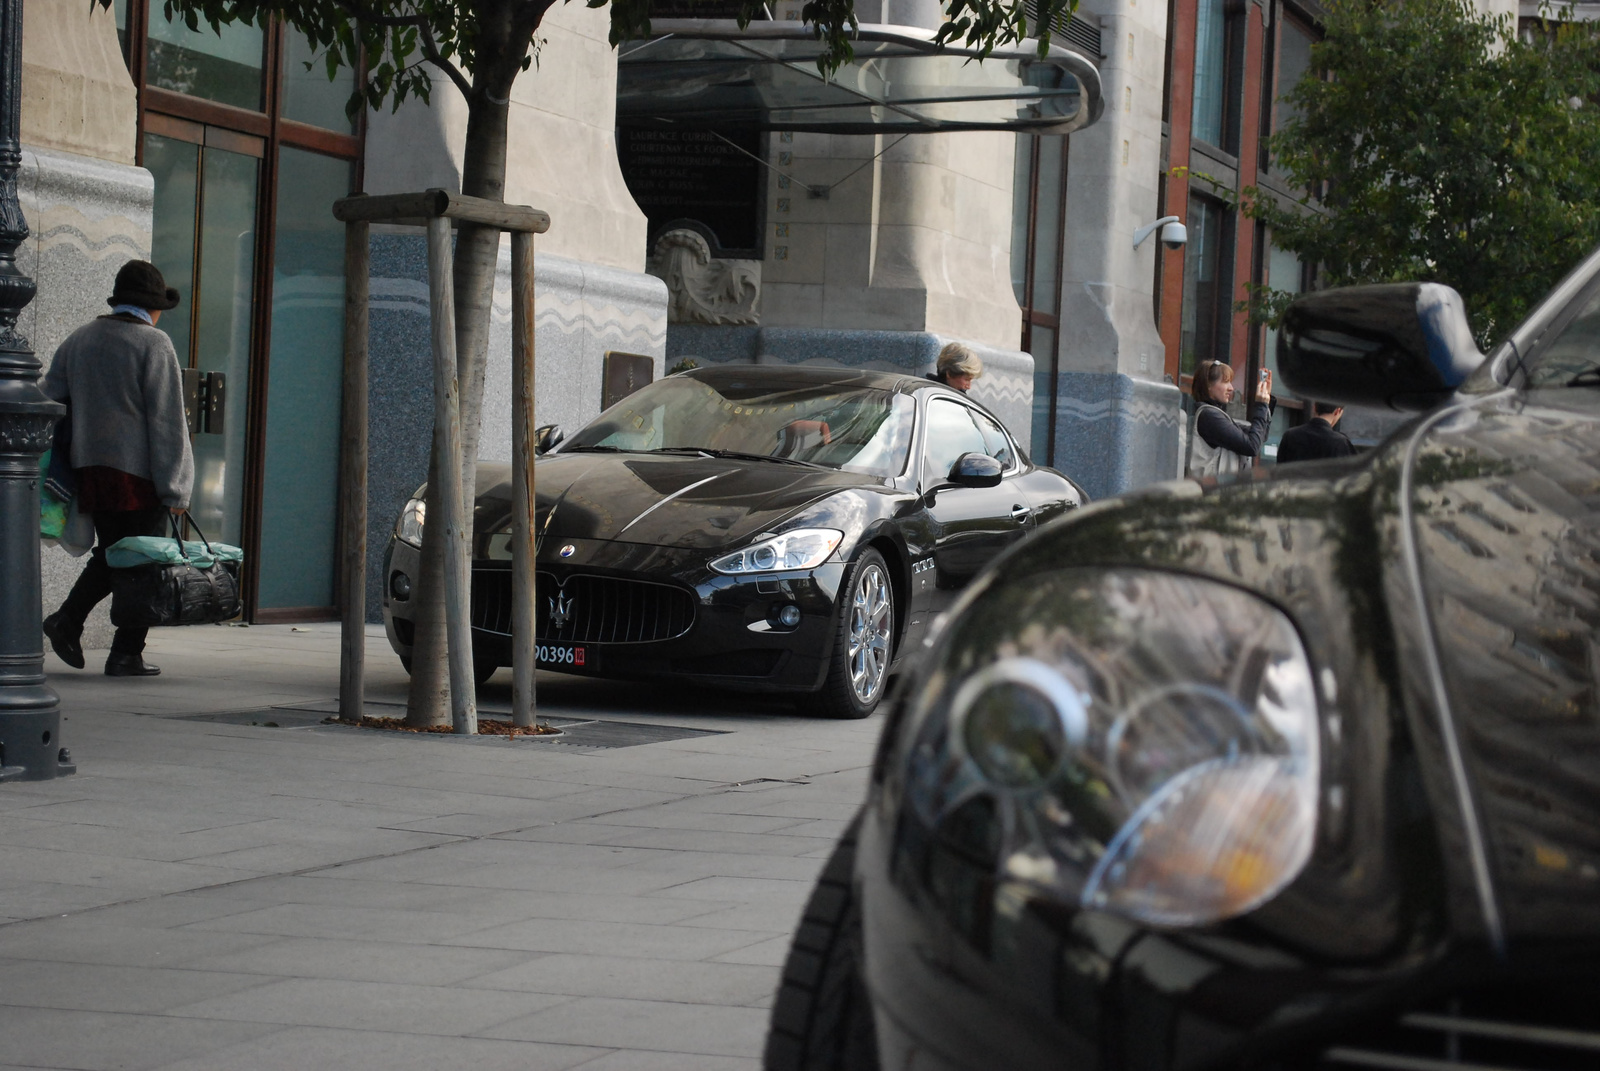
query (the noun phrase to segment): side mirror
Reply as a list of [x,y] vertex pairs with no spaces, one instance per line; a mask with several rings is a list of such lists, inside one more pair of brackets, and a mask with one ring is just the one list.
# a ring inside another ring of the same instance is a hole
[[1278,340],[1278,366],[1286,386],[1297,396],[1337,404],[1423,411],[1447,399],[1485,359],[1475,344],[1459,293],[1436,282],[1345,287],[1301,295],[1287,309]]
[[546,454],[552,450],[564,440],[564,436],[558,425],[550,424],[536,428],[534,434],[534,450],[536,456]]
[[985,453],[969,452],[960,456],[953,465],[948,476],[949,483],[963,487],[992,487],[1000,484],[1003,474],[1003,467],[999,461]]

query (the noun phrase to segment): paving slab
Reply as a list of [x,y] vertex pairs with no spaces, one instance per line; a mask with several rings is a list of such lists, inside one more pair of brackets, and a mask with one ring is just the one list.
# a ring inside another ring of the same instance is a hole
[[[59,781],[0,785],[0,971],[0,1027],[6,1067],[228,1069],[501,1068],[606,1071],[748,1071],[759,1066],[768,1010],[801,903],[863,792],[880,722],[811,721],[780,700],[539,675],[540,713],[572,728],[570,743],[408,734],[322,724],[338,690],[336,625],[155,630],[148,655],[164,672],[148,680],[110,679],[47,660],[79,774]],[[377,629],[368,629],[368,703],[389,714],[403,711],[407,680]],[[509,711],[509,673],[479,689],[485,717]]]

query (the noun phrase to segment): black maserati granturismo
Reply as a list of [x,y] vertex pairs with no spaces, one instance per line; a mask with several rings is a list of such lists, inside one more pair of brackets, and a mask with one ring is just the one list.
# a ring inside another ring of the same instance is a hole
[[[1034,464],[998,418],[961,393],[926,378],[837,368],[730,366],[674,374],[627,397],[535,462],[536,630],[539,667],[571,673],[624,678],[673,678],[745,689],[794,693],[821,715],[863,718],[878,704],[900,652],[913,649],[962,586],[996,555],[1039,525],[1080,506],[1086,497],[1066,475]],[[510,489],[507,465],[481,463],[472,537],[471,618],[476,676],[481,680],[511,659]],[[421,491],[402,510],[386,553],[383,604],[388,640],[405,661],[414,637],[411,607],[426,512]]]
[[1175,483],[1081,509],[1008,553],[972,582],[890,700],[865,807],[833,855],[801,920],[774,1004],[766,1056],[768,1071],[1387,1069],[1391,1071],[1575,1071],[1600,1067],[1600,252],[1567,278],[1487,359],[1477,352],[1458,294],[1434,283],[1361,287],[1303,295],[1286,314],[1278,355],[1283,378],[1300,397],[1422,411],[1366,456],[1248,472],[1228,483]]

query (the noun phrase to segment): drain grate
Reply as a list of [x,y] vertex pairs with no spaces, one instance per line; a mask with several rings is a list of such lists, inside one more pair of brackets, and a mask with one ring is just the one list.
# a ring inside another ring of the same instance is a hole
[[532,742],[548,746],[569,747],[598,750],[609,750],[698,737],[722,735],[723,731],[698,729],[676,726],[614,721],[595,720],[559,726],[562,730],[561,735],[533,738]]

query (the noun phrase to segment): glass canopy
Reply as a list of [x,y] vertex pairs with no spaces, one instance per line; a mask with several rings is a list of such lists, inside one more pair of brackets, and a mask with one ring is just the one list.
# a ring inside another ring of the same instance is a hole
[[1053,44],[1042,57],[1034,40],[1024,41],[979,59],[974,49],[933,46],[933,32],[898,26],[862,25],[854,41],[854,59],[826,80],[815,63],[824,46],[799,22],[753,22],[742,31],[733,20],[656,19],[651,39],[625,43],[619,51],[617,122],[626,126],[656,125],[681,129],[737,128],[853,134],[996,130],[1065,134],[1091,124],[1102,112],[1100,79],[1095,64],[1077,53]]

